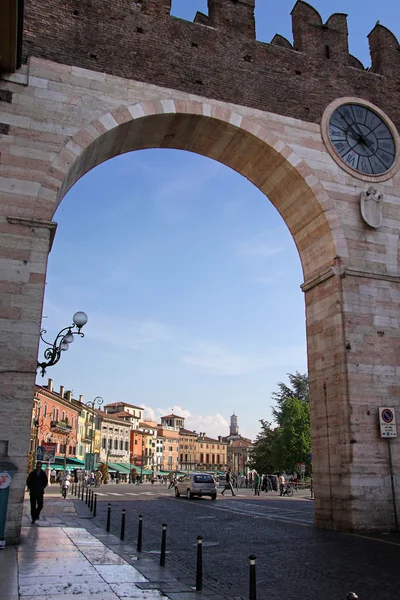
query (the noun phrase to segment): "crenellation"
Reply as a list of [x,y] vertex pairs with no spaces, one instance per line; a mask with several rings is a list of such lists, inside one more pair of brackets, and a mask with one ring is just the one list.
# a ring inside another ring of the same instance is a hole
[[228,32],[232,35],[239,36],[255,40],[255,18],[254,14],[255,6],[255,0],[242,0],[238,2],[234,0],[208,0],[208,24],[212,27]]
[[372,63],[371,67],[371,71],[388,77],[398,77],[400,70],[400,47],[397,39],[392,32],[378,22],[368,36]]

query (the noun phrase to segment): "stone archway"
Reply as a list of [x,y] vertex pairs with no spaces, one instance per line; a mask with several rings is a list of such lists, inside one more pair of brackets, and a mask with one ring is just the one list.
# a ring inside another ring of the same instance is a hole
[[[34,378],[47,257],[46,245],[55,232],[50,220],[65,194],[78,179],[92,168],[111,157],[133,150],[151,148],[171,148],[191,151],[214,159],[232,168],[258,187],[274,204],[290,230],[300,255],[305,281],[310,380],[312,404],[314,478],[319,497],[316,507],[316,522],[325,527],[347,527],[346,517],[336,514],[332,498],[334,486],[329,444],[335,448],[348,448],[348,398],[344,381],[343,337],[341,328],[340,281],[336,256],[347,256],[347,247],[333,203],[314,173],[293,150],[265,125],[217,103],[168,98],[136,103],[112,110],[93,120],[74,134],[52,158],[51,162],[42,163],[36,172],[32,195],[24,207],[23,215],[9,217],[10,239],[15,233],[30,232],[31,248],[38,258],[36,271],[20,289],[21,294],[30,294],[29,283],[35,282],[35,295],[29,298],[29,309],[37,314],[30,330],[31,345],[21,341],[25,351],[22,357],[16,352],[14,356],[16,368],[10,370],[8,378],[11,388],[16,379],[10,375],[13,370],[22,376],[20,384],[28,401]],[[9,522],[10,538],[18,535],[20,501],[23,483],[21,477],[19,490],[14,487],[11,505],[15,519]],[[24,456],[24,436],[29,425],[30,407],[28,403],[21,414],[22,437],[18,449],[16,443],[15,459],[23,470]],[[335,383],[329,386],[329,404],[340,407],[340,430],[333,430],[327,424],[327,380]],[[329,356],[329,368],[319,360],[322,352]],[[341,463],[348,465],[349,457],[342,456]],[[343,495],[350,493],[341,486]],[[25,326],[20,320],[21,333]],[[21,370],[21,364],[29,367]],[[16,392],[10,389],[9,396]]]

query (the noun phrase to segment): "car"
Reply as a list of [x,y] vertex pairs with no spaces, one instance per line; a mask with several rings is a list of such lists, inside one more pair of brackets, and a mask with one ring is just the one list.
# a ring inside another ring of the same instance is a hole
[[196,496],[201,497],[206,496],[210,496],[212,500],[216,500],[217,496],[217,490],[216,483],[212,475],[203,473],[189,473],[178,479],[175,485],[175,495],[178,499],[181,495],[185,495],[190,499]]
[[223,475],[218,477],[218,485],[224,487],[225,487],[226,483],[226,475]]

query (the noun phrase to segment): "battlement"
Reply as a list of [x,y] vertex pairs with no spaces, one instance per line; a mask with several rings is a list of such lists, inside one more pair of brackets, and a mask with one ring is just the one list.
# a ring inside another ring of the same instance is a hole
[[[133,79],[204,96],[316,121],[321,117],[322,105],[340,95],[364,95],[367,100],[382,102],[377,74],[393,80],[400,80],[400,55],[398,40],[389,30],[378,23],[369,35],[372,67],[366,70],[361,62],[349,53],[347,15],[335,13],[324,23],[318,11],[302,0],[297,0],[292,10],[293,43],[278,34],[268,44],[255,40],[255,0],[208,0],[208,14],[197,13],[193,23],[171,16],[171,0],[88,0],[25,0],[23,47],[23,61],[33,56]],[[399,110],[391,96],[385,109],[391,111],[394,120]],[[309,106],[304,106],[304,94],[311,95],[315,96]]]

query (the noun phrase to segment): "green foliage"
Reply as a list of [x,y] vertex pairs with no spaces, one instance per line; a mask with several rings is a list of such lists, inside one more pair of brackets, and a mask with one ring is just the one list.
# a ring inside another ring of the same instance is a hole
[[276,419],[283,402],[288,398],[297,398],[303,402],[309,403],[309,390],[308,377],[307,373],[303,374],[297,372],[294,374],[287,373],[290,383],[290,387],[282,382],[278,383],[279,392],[274,392],[271,399],[277,403],[277,409],[273,409],[274,418]]
[[254,446],[251,453],[248,465],[250,469],[254,469],[259,473],[263,474],[274,473],[275,471],[272,459],[272,449],[275,436],[275,432],[272,428],[271,423],[264,420],[260,420],[261,426],[262,426],[261,431],[257,436]]
[[307,471],[310,471],[311,434],[310,427],[310,414],[309,403],[301,399],[294,397],[288,397],[282,400],[280,408],[275,411],[278,427],[275,431],[275,437],[272,448],[272,460],[276,470],[291,473],[297,470],[296,463],[305,463]]

